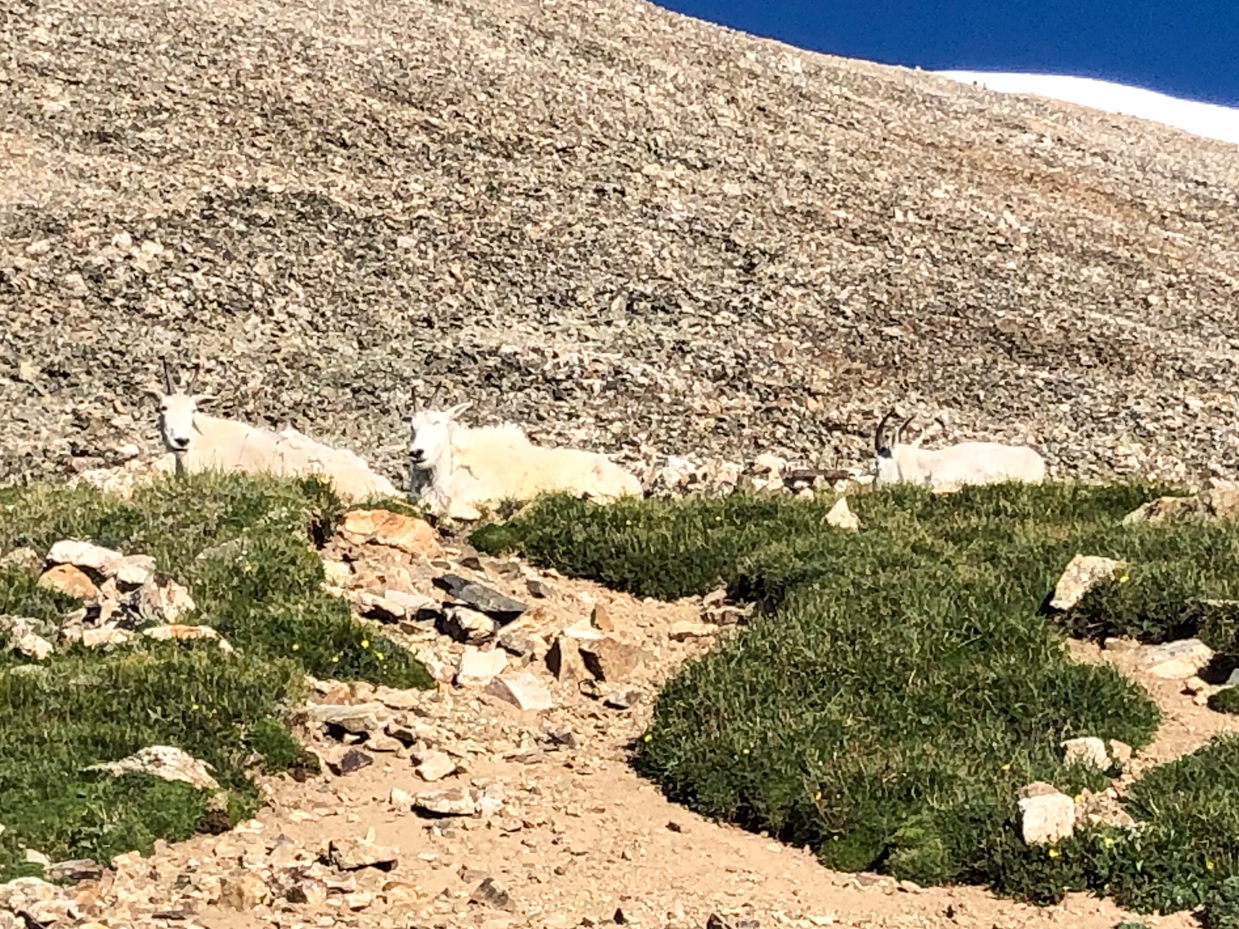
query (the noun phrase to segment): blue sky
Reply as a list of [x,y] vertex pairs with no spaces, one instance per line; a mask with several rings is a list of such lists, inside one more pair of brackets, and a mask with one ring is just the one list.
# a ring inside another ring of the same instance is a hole
[[658,0],[662,6],[693,16],[816,51],[932,70],[956,70],[1053,73],[1092,77],[1150,89],[1177,97],[1239,107],[1239,3],[1234,0],[1048,0],[1035,3],[997,0],[749,0]]

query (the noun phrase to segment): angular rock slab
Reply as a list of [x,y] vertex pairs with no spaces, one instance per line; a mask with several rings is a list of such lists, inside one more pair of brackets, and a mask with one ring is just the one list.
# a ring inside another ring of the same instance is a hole
[[1167,679],[1186,679],[1195,675],[1212,661],[1215,652],[1196,637],[1147,647],[1141,657],[1141,668],[1156,677]]
[[424,520],[380,509],[348,511],[345,515],[340,531],[347,540],[356,544],[375,543],[395,548],[408,554],[419,555],[428,559],[442,557],[443,551],[434,529]]
[[851,510],[845,497],[841,497],[824,518],[826,525],[846,531],[859,531],[861,524],[859,519]]
[[551,708],[553,704],[551,694],[538,678],[528,671],[518,673],[501,675],[493,679],[485,688],[486,692],[506,701],[521,710],[543,710]]
[[1089,591],[1118,577],[1128,568],[1127,563],[1101,556],[1093,556],[1077,554],[1070,561],[1056,584],[1049,606],[1053,610],[1065,612],[1075,607]]
[[464,578],[454,574],[445,574],[435,579],[434,584],[447,592],[453,597],[471,608],[488,615],[502,623],[510,622],[516,619],[528,609],[526,605],[487,586]]
[[211,767],[208,763],[194,758],[179,748],[163,745],[155,745],[143,749],[119,761],[93,765],[85,769],[103,771],[117,776],[127,773],[143,773],[170,781],[187,783],[197,788],[207,790],[219,790],[219,784],[210,773]]
[[461,656],[454,679],[457,686],[485,686],[506,669],[508,662],[506,653],[500,649],[485,651],[471,649]]
[[86,541],[70,539],[56,542],[49,551],[47,559],[52,564],[66,564],[95,571],[105,577],[111,577],[116,573],[125,557],[121,553]]
[[1072,798],[1058,791],[1050,785],[1040,781],[1020,789],[1019,805],[1021,836],[1026,844],[1049,844],[1068,837],[1073,833],[1075,824],[1075,805]]

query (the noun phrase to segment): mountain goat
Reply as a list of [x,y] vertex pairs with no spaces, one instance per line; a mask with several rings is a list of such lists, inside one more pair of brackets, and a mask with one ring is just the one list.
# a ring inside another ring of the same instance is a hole
[[416,499],[423,499],[435,509],[459,518],[478,518],[477,506],[493,505],[506,498],[524,500],[543,492],[566,491],[607,503],[621,496],[643,494],[639,480],[603,455],[569,448],[549,448],[532,445],[520,427],[513,424],[473,428],[460,424],[456,418],[472,404],[468,402],[443,410],[437,409],[433,399],[427,408],[413,411],[405,417],[411,429],[408,444],[410,493]]
[[159,395],[158,425],[161,438],[170,455],[157,464],[159,471],[174,468],[178,474],[207,470],[299,476],[315,474],[329,478],[342,499],[349,502],[370,497],[402,495],[387,478],[372,471],[366,462],[353,452],[324,445],[291,428],[276,432],[231,420],[208,416],[198,411],[198,404],[212,398],[194,395],[199,368],[179,388],[174,386],[171,368],[165,359],[163,391]]
[[874,439],[877,462],[876,487],[897,483],[913,483],[942,488],[954,485],[996,483],[1007,481],[1041,482],[1046,476],[1045,462],[1034,449],[1024,446],[1014,446],[990,442],[967,442],[936,450],[920,449],[919,442],[902,445],[902,433],[915,417],[910,417],[893,430],[887,426],[897,413],[893,410],[885,415],[878,425]]

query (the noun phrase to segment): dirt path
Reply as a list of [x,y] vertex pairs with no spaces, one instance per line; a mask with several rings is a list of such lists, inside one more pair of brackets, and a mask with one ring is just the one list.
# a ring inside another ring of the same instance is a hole
[[[435,564],[382,547],[337,542],[326,555],[352,566],[344,586],[379,593],[393,589],[430,594],[430,579],[448,569],[538,606],[519,620],[539,653],[558,629],[588,626],[594,603],[602,604],[614,638],[643,648],[647,661],[625,678],[620,692],[636,689],[642,697],[627,709],[612,708],[571,682],[555,681],[536,657],[527,666],[552,694],[551,709],[523,711],[481,688],[441,684],[438,691],[388,694],[369,688],[323,688],[326,702],[374,705],[375,696],[393,703],[389,733],[404,727],[415,757],[441,750],[458,770],[431,784],[418,775],[407,744],[377,736],[353,746],[373,761],[355,772],[296,781],[285,775],[264,782],[269,801],[257,818],[226,834],[158,848],[152,857],[125,856],[100,884],[79,884],[77,912],[110,928],[157,925],[229,929],[348,926],[388,929],[628,926],[733,929],[764,927],[1067,927],[1110,929],[1127,917],[1151,927],[1194,927],[1190,914],[1132,917],[1108,902],[1076,894],[1057,906],[1039,909],[996,898],[979,888],[924,888],[874,875],[837,873],[821,867],[811,854],[729,826],[713,823],[667,801],[627,765],[628,744],[645,729],[657,684],[686,657],[710,647],[711,637],[668,636],[700,621],[700,601],[644,602],[589,584],[535,572],[516,562],[471,561],[468,552],[451,551]],[[1163,761],[1230,727],[1226,717],[1192,703],[1179,684],[1137,672],[1135,653],[1076,645],[1084,660],[1113,660],[1140,677],[1164,709],[1167,723],[1147,755]],[[326,843],[368,838],[396,864],[342,872],[317,860]],[[429,819],[410,808],[413,800],[462,786],[485,799],[483,812]],[[338,765],[350,747],[316,730],[309,744],[323,759]],[[442,659],[454,661],[466,648],[445,637],[413,636]],[[532,599],[527,580],[542,580],[549,596]]]

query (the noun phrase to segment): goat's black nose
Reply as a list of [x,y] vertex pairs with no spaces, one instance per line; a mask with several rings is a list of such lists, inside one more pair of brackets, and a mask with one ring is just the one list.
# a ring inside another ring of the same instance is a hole
[[172,444],[178,449],[187,449],[190,443],[189,438],[183,437],[177,437],[172,440]]
[[417,462],[423,461],[424,453],[421,449],[411,449],[409,452],[409,457],[412,461]]

